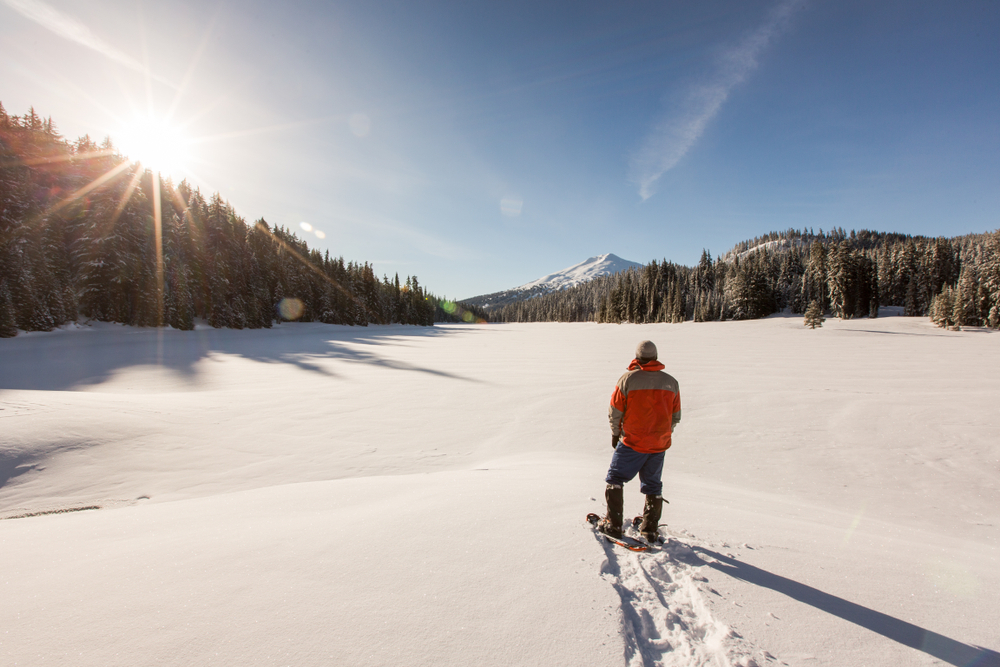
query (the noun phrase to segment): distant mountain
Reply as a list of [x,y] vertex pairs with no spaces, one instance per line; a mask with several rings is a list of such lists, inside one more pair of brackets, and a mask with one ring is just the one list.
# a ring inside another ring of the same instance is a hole
[[496,307],[563,290],[592,280],[598,277],[619,273],[630,268],[642,268],[642,264],[623,259],[611,253],[587,259],[580,263],[517,287],[499,292],[462,299],[462,303],[488,308]]

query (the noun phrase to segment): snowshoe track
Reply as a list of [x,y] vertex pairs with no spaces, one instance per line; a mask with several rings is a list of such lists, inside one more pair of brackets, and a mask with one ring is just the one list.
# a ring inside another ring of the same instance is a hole
[[677,535],[671,535],[667,543],[649,552],[631,552],[618,549],[602,540],[607,556],[601,575],[614,587],[620,598],[622,633],[625,643],[625,667],[762,667],[773,659],[770,655],[752,646],[742,637],[712,615],[707,595],[717,595],[700,571],[706,564],[687,543],[696,541],[688,535],[683,542]]

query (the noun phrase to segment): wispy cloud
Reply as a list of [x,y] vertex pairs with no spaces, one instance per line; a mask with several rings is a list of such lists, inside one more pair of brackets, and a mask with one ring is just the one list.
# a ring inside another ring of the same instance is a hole
[[93,33],[88,27],[78,20],[39,0],[4,0],[6,5],[61,37],[91,49],[131,69],[145,73],[146,69],[139,61],[112,46]]
[[519,217],[521,214],[523,206],[523,200],[519,197],[509,196],[501,199],[500,203],[500,207],[502,214],[508,217]]
[[702,135],[706,127],[719,111],[734,87],[743,82],[758,65],[758,58],[771,41],[782,32],[794,11],[800,7],[804,0],[785,0],[772,9],[766,21],[737,45],[723,52],[714,75],[704,82],[690,89],[678,111],[662,118],[650,131],[631,161],[632,180],[638,185],[641,198],[645,200],[654,195],[656,183],[661,176],[678,164]]

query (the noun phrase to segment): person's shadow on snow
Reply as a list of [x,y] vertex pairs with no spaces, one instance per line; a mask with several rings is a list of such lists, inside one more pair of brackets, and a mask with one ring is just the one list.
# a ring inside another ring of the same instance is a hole
[[963,643],[885,614],[726,556],[700,546],[691,546],[694,551],[709,558],[705,564],[736,579],[770,589],[870,630],[904,645],[924,652],[949,664],[964,667],[1000,667],[1000,653],[987,649]]

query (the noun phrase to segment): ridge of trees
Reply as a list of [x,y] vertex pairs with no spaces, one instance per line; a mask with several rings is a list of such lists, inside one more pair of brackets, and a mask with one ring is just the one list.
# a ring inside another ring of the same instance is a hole
[[434,298],[435,313],[433,322],[462,323],[485,323],[489,321],[489,315],[484,307],[462,301],[454,301],[447,299]]
[[740,243],[727,254],[714,260],[706,249],[696,267],[654,261],[642,268],[603,277],[573,288],[488,310],[490,321],[519,322],[544,321],[581,321],[641,323],[757,319],[787,309],[800,315],[815,300],[822,313],[841,318],[877,317],[879,306],[898,306],[909,316],[929,316],[941,326],[988,326],[1000,329],[1000,232],[936,238],[864,230],[847,232],[839,228],[828,233],[792,230],[776,232]]
[[[369,263],[348,262],[317,251],[285,227],[273,227],[262,219],[248,225],[218,193],[207,198],[184,182],[176,185],[126,161],[107,138],[98,144],[85,135],[73,143],[62,138],[51,119],[41,119],[32,107],[23,117],[9,115],[0,103],[0,338],[26,331],[46,331],[80,317],[140,326],[168,325],[178,329],[192,329],[197,317],[216,327],[249,328],[271,327],[273,322],[292,320],[357,325],[392,323],[432,325],[439,305],[414,276],[378,279]],[[160,200],[161,234],[157,237],[152,201]]]

